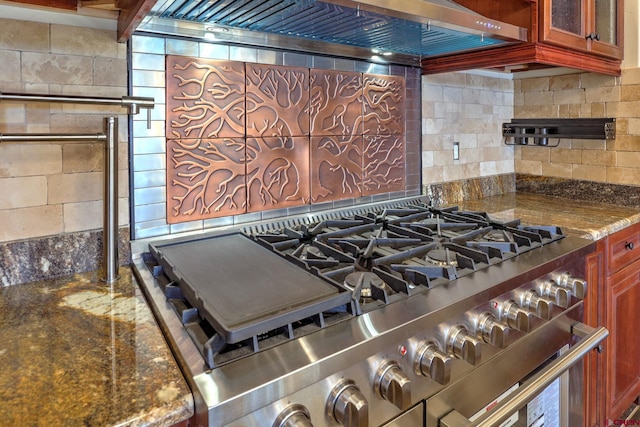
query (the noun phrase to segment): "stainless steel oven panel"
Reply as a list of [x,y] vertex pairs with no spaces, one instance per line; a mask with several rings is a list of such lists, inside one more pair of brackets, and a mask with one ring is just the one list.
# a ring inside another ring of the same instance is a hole
[[420,402],[419,404],[410,409],[406,412],[394,419],[382,425],[381,427],[420,427],[424,426],[424,402]]
[[[573,326],[577,324],[574,317],[568,312],[546,324],[535,332],[544,332],[544,340],[529,341],[525,339],[514,344],[507,353],[484,364],[466,376],[460,379],[427,400],[427,426],[445,425],[452,426],[480,425],[484,426],[495,425],[502,421],[494,418],[486,423],[486,415],[470,424],[468,418],[480,410],[493,399],[514,384],[520,381],[532,372],[531,365],[535,368],[544,364],[567,344],[574,343],[571,350],[527,381],[514,394],[485,415],[500,411],[505,407],[512,408],[503,413],[507,416],[528,402],[525,398],[530,399],[539,393],[547,385],[573,365],[581,361],[585,354],[599,344],[609,333],[603,328],[597,329],[576,344],[577,338],[571,333]],[[582,395],[582,385],[578,382],[577,394]],[[577,376],[582,376],[582,365],[575,372]],[[581,310],[582,302],[574,308]],[[545,383],[541,383],[540,377],[544,379]],[[580,425],[579,422],[570,425]]]

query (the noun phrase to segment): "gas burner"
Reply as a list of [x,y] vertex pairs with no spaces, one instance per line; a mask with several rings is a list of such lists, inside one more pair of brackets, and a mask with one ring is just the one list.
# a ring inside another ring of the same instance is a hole
[[451,257],[451,255],[447,249],[433,249],[428,252],[426,256],[426,260],[431,262],[435,265],[442,267],[449,266],[457,267],[457,259]]
[[379,276],[371,272],[365,272],[357,271],[359,272],[354,272],[347,275],[344,280],[344,286],[355,293],[359,287],[360,293],[360,303],[370,302],[373,298],[372,286],[380,289],[384,289],[388,295],[395,293],[393,289],[386,284]]
[[493,242],[507,242],[509,241],[508,237],[504,231],[500,230],[492,230],[488,232],[482,237],[486,240]]

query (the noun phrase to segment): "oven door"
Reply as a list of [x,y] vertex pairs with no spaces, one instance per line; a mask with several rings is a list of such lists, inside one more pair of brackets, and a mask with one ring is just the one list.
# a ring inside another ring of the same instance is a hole
[[384,424],[380,427],[420,427],[424,426],[424,402],[419,402],[418,404],[404,412],[400,415]]
[[[575,336],[583,337],[570,347],[560,346],[532,371],[522,376],[522,366],[526,364],[526,360],[534,358],[549,344],[560,341],[551,334],[561,332],[561,325],[554,331],[546,331],[547,340],[532,343],[527,340],[514,344],[514,348],[499,357],[493,358],[426,401],[427,426],[457,427],[480,426],[486,427],[505,426],[547,427],[552,426],[582,426],[582,399],[575,398],[583,395],[582,377],[583,370],[582,359],[608,335],[608,331],[602,327],[595,329],[580,323],[565,325]],[[520,378],[513,380],[514,374]]]

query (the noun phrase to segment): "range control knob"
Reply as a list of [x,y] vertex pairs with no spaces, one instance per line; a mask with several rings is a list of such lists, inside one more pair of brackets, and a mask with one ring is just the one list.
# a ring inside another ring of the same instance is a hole
[[486,312],[479,315],[477,321],[478,328],[477,333],[484,341],[498,348],[504,348],[508,345],[509,327],[496,319],[494,315],[488,312]]
[[508,326],[519,330],[523,332],[529,332],[532,325],[532,318],[533,314],[523,309],[513,300],[506,300],[500,308],[501,314],[501,320],[505,321]]
[[427,376],[440,384],[445,385],[450,381],[451,373],[451,367],[452,359],[446,354],[441,351],[436,343],[430,341],[422,344],[418,349],[415,361],[414,370],[418,375]]
[[389,361],[381,365],[376,374],[374,381],[374,392],[380,397],[390,402],[403,411],[411,405],[411,381],[403,372],[398,363],[394,361]]
[[531,289],[522,294],[522,307],[530,310],[536,313],[537,316],[543,319],[548,320],[552,319],[552,309],[553,305],[552,302],[540,296],[536,290]]
[[571,294],[569,289],[560,286],[553,280],[546,280],[540,287],[541,295],[542,295],[553,300],[556,305],[563,308],[567,308],[569,304]]
[[481,356],[481,342],[470,334],[465,326],[459,325],[450,327],[447,334],[448,336],[447,342],[448,346],[448,351],[458,358],[462,359],[471,364],[475,365],[480,362]]
[[308,410],[305,406],[298,404],[291,404],[282,411],[280,413],[274,422],[273,427],[313,427]]
[[366,399],[353,380],[345,379],[339,382],[333,389],[327,402],[326,410],[328,417],[346,427],[368,427],[368,404]]
[[557,281],[558,284],[563,287],[569,289],[574,296],[580,299],[584,299],[586,294],[587,288],[587,283],[584,279],[578,278],[573,277],[570,273],[565,273],[560,275]]

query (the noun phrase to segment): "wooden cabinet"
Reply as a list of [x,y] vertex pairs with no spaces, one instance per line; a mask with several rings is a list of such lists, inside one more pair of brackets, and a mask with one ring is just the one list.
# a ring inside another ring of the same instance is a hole
[[591,326],[602,325],[606,327],[610,334],[604,343],[602,353],[593,352],[588,355],[586,363],[585,388],[585,426],[596,427],[608,425],[606,420],[615,420],[620,418],[624,412],[640,394],[640,302],[640,222],[614,234],[598,242],[596,252],[587,258],[586,278],[590,286],[586,300],[585,322]]
[[622,19],[623,15],[622,2],[617,0],[543,0],[540,6],[540,41],[565,47],[574,50],[593,53],[610,57],[616,59],[622,59]]
[[640,223],[609,236],[606,247],[607,276],[605,291],[605,311],[604,315],[605,325],[610,332],[610,336],[605,352],[606,392],[605,410],[607,419],[617,419],[640,394],[640,227]]
[[428,74],[482,68],[517,71],[549,67],[566,67],[613,75],[620,75],[620,67],[623,54],[623,0],[456,0],[456,2],[488,17],[527,28],[529,41],[485,50],[422,59],[422,74]]

